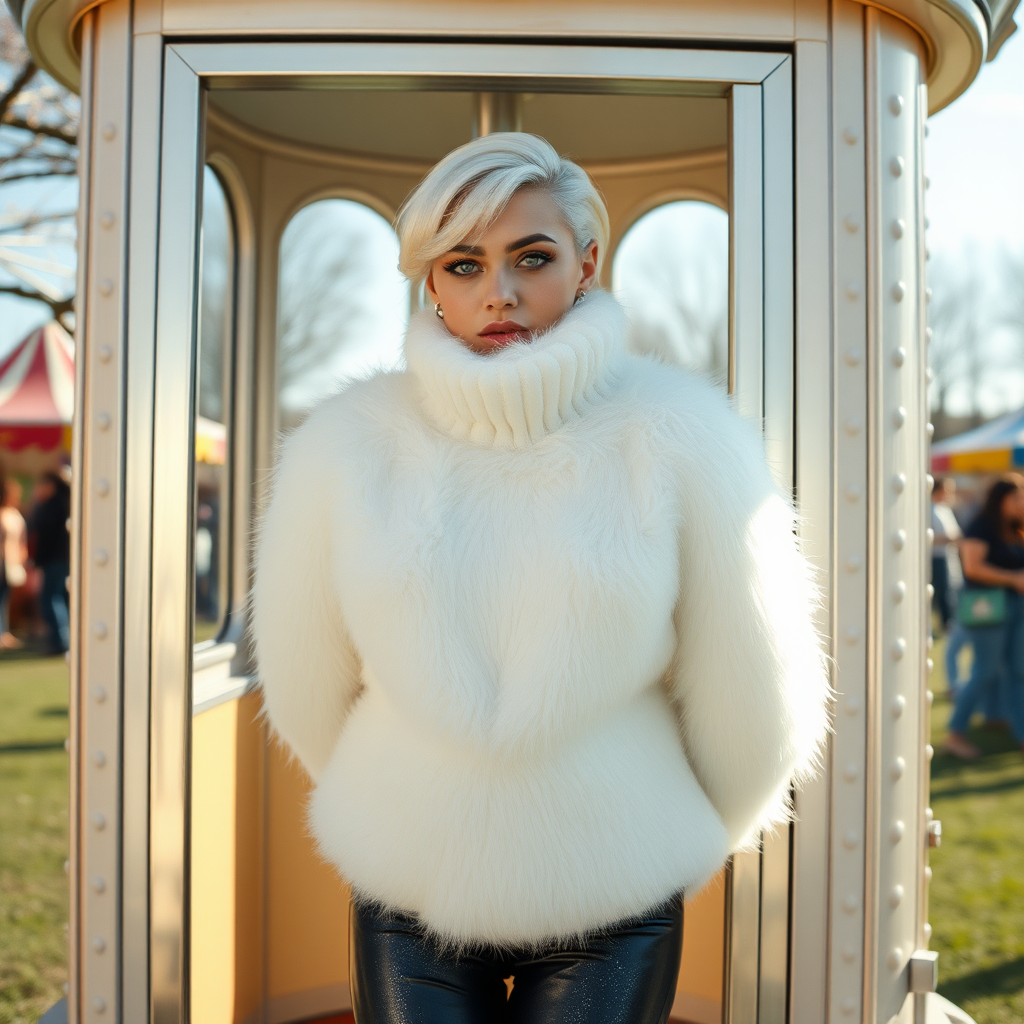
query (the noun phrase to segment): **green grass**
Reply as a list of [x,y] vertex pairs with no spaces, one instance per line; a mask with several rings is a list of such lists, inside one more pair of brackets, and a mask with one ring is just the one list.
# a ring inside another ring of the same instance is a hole
[[0,1024],[29,1024],[63,996],[67,972],[66,925],[68,910],[68,886],[64,866],[68,848],[68,761],[63,742],[68,734],[68,676],[64,658],[0,656]]
[[1024,757],[1008,734],[978,725],[971,730],[969,739],[986,752],[984,759],[967,765],[943,753],[940,747],[952,706],[942,695],[946,689],[940,641],[934,653],[936,666],[932,687],[937,695],[932,713],[932,741],[936,751],[932,766],[932,807],[943,826],[942,846],[931,852],[930,921],[933,927],[932,948],[939,951],[939,991],[974,1017],[978,1024],[1020,1024],[1024,1019]]
[[[942,846],[931,854],[930,920],[933,927],[932,947],[940,951],[940,991],[983,1024],[1018,1024],[1024,1020],[1024,759],[1007,735],[978,727],[970,738],[987,752],[982,761],[966,765],[940,752],[950,705],[941,695],[946,685],[938,667],[932,687],[938,695],[932,713],[933,742],[937,750],[932,766],[932,806],[944,829]],[[7,656],[0,657],[0,1024],[29,1024],[62,996],[66,973],[67,880],[62,866],[67,854],[67,758],[62,745],[67,733],[67,675],[63,659]],[[933,654],[941,667],[941,641]]]

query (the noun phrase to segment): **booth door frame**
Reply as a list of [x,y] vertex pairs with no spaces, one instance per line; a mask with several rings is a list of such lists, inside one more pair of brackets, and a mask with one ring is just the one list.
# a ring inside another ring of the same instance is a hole
[[[147,896],[148,921],[124,918],[122,937],[123,1007],[147,1005],[153,1024],[184,1024],[188,1019],[189,742],[193,709],[192,562],[193,419],[196,363],[199,227],[204,149],[203,133],[205,89],[273,85],[277,87],[396,88],[720,95],[730,98],[730,381],[740,413],[764,423],[769,459],[785,489],[794,485],[794,169],[792,56],[782,52],[551,45],[375,43],[192,43],[164,45],[161,136],[152,158],[159,166],[158,246],[153,409],[150,634],[138,642],[148,647],[150,728],[147,764],[125,764],[124,771],[149,773],[148,806],[142,806],[142,789],[134,787],[135,806],[124,803],[125,848],[148,848]],[[783,1024],[789,1017],[792,934],[792,828],[766,839],[762,852],[735,856],[728,874],[724,1019],[732,1024]],[[137,906],[125,878],[125,901]]]

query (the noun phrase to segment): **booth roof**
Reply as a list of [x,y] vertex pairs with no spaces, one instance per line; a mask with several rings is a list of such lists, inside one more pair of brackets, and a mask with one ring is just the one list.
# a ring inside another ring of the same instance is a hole
[[51,322],[28,334],[0,364],[0,425],[62,426],[71,423],[74,404],[74,343],[59,323]]
[[934,444],[931,450],[931,465],[933,473],[982,473],[1006,471],[1024,466],[1024,409],[1003,416],[982,426]]

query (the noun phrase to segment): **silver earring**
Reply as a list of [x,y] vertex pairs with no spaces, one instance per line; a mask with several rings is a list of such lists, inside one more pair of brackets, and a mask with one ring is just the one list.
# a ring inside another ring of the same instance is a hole
[[435,314],[439,319],[444,320],[444,313],[441,307],[440,302],[435,302],[434,306],[434,310]]
[[587,293],[586,290],[581,289],[577,294],[573,304],[574,305],[580,304],[585,298]]

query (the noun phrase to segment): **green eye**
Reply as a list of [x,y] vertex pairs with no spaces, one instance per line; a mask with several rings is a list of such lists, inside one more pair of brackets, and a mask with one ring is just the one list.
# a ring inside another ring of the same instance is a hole
[[458,276],[466,276],[472,274],[478,269],[477,264],[472,261],[464,260],[448,263],[444,269],[448,272]]
[[523,256],[518,265],[530,269],[532,269],[540,267],[551,261],[552,257],[546,253],[538,252],[532,252]]

